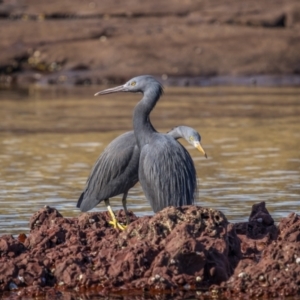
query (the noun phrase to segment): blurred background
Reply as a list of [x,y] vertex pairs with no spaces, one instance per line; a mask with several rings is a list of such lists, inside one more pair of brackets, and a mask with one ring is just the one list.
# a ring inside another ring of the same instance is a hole
[[[247,220],[253,204],[264,200],[275,221],[293,212],[299,212],[300,194],[300,11],[300,0],[171,0],[167,1],[115,0],[0,0],[0,234],[29,232],[28,222],[33,213],[45,205],[54,206],[65,216],[77,216],[80,212],[75,205],[91,169],[98,156],[113,139],[122,133],[132,129],[132,110],[142,95],[122,94],[93,97],[94,93],[109,86],[124,83],[132,77],[143,74],[155,75],[166,87],[164,95],[151,114],[151,120],[157,131],[166,132],[176,125],[193,126],[202,135],[202,144],[208,155],[207,160],[184,142],[194,160],[197,170],[199,191],[197,204],[222,210],[229,220],[235,222]],[[139,183],[128,194],[128,205],[138,216],[153,214]],[[117,196],[111,202],[114,210],[121,209],[121,197]],[[105,210],[104,204],[99,204],[96,210]]]
[[[118,0],[0,0],[0,81],[5,84],[26,84],[34,82],[57,84],[67,83],[80,85],[122,82],[138,74],[150,74],[160,76],[165,80],[172,77],[171,83],[178,85],[199,84],[195,77],[213,78],[205,84],[227,83],[229,79],[223,76],[231,76],[234,82],[240,83],[242,76],[265,75],[276,75],[277,84],[283,80],[280,75],[295,75],[300,73],[300,4],[298,0],[180,0],[158,1],[129,0],[125,2]],[[295,84],[292,77],[284,79],[284,83]],[[260,77],[249,82],[261,81]],[[218,81],[212,77],[222,76]],[[184,76],[186,80],[178,80]]]

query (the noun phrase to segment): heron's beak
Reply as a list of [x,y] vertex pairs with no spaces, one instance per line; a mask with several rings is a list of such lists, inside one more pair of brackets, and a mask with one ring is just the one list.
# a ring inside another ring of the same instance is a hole
[[128,91],[127,87],[123,85],[119,86],[112,88],[97,92],[94,96],[102,95],[107,94],[119,92],[124,92]]
[[207,158],[207,155],[201,145],[200,142],[195,141],[194,143],[194,147],[198,149],[201,153],[203,153],[206,158]]

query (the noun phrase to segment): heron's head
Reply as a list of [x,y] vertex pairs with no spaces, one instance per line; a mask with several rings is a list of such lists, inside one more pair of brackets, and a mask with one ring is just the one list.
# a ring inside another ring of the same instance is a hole
[[190,127],[186,126],[179,126],[174,128],[168,133],[170,134],[174,133],[173,135],[175,136],[184,138],[187,142],[197,149],[202,153],[203,153],[206,158],[207,158],[207,155],[203,148],[201,144],[201,137],[199,133],[194,129]]
[[140,75],[142,76],[138,76],[131,79],[123,85],[108,89],[101,91],[96,93],[95,96],[100,95],[119,92],[131,92],[136,93],[140,92],[141,93],[152,92],[157,94],[160,96],[163,92],[163,88],[159,81],[156,80],[153,76],[147,75]]

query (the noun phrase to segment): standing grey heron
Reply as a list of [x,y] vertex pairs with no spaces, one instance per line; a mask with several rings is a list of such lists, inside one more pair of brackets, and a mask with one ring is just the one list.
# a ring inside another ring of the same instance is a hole
[[134,109],[133,120],[133,129],[140,152],[138,177],[146,197],[155,213],[170,205],[179,206],[193,204],[197,187],[196,180],[196,171],[191,157],[185,148],[172,137],[167,134],[158,133],[151,124],[149,117],[150,114],[163,92],[163,86],[153,77],[148,75],[144,75],[133,78],[123,85],[98,92],[94,96],[120,92],[139,92],[143,94],[143,98],[138,103]]
[[[82,211],[86,211],[90,210],[104,200],[112,219],[111,223],[115,228],[124,229],[123,225],[117,222],[109,203],[109,198],[122,194],[123,194],[122,201],[125,213],[126,213],[127,225],[129,224],[129,219],[126,201],[128,192],[138,181],[138,171],[140,151],[136,143],[136,139],[133,131],[130,131],[123,134],[114,139],[104,150],[97,160],[93,167],[87,180],[85,188],[78,201],[77,206]],[[199,133],[191,127],[183,126],[179,126],[172,129],[169,133],[167,134],[175,139],[183,138],[206,156],[206,154],[201,145],[201,137]]]

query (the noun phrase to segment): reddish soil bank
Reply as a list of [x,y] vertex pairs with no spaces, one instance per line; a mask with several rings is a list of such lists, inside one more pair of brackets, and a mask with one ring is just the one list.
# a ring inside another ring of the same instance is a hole
[[[114,0],[52,0],[26,0],[20,1],[0,0],[0,83],[8,85],[36,83],[45,84],[70,84],[81,85],[115,83],[121,83],[136,75],[151,74],[165,79],[171,78],[170,84],[218,84],[239,83],[236,77],[244,76],[265,75],[281,76],[291,75],[299,78],[300,71],[300,7],[299,0],[222,0],[207,0],[189,1],[171,0],[167,1],[153,0],[149,1],[133,0],[124,1]],[[295,82],[292,78],[284,82],[280,76],[272,79],[273,84],[299,84],[299,79]],[[258,77],[251,80],[242,80],[244,84],[265,82]],[[218,78],[212,81],[188,80],[195,77]],[[233,76],[232,81],[225,76]],[[184,76],[184,80],[175,80]]]
[[[276,226],[263,201],[253,206],[248,222],[231,224],[222,213],[212,209],[193,206],[179,208],[169,207],[153,216],[138,218],[131,213],[131,223],[123,233],[109,227],[107,213],[83,213],[77,218],[64,218],[55,208],[45,207],[32,216],[30,222],[30,232],[29,236],[21,235],[17,239],[7,235],[0,237],[0,291],[17,290],[20,295],[31,294],[54,293],[63,289],[90,290],[95,289],[103,293],[116,292],[125,293],[130,290],[152,293],[165,291],[176,292],[186,290],[205,290],[212,295],[223,294],[230,298],[238,297],[244,294],[251,296],[264,296],[295,295],[300,292],[300,216],[293,212]],[[117,216],[120,221],[126,221],[122,210]]]

